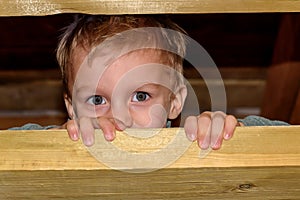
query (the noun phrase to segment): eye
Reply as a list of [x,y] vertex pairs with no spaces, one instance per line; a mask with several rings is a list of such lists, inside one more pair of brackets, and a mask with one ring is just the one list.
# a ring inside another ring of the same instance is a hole
[[89,97],[87,101],[87,103],[94,105],[101,105],[106,103],[106,99],[99,95],[92,95],[94,96]]
[[150,98],[150,95],[146,92],[136,92],[133,97],[132,100],[134,102],[139,102],[144,101]]

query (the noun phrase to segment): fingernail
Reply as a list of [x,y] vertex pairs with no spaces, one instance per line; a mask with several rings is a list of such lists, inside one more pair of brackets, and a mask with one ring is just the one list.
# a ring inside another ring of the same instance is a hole
[[111,133],[107,133],[105,134],[105,138],[107,141],[111,141],[114,140],[115,136],[114,132],[109,132]]
[[225,133],[224,139],[227,140],[228,140],[233,136],[229,133]]
[[230,136],[228,133],[225,133],[224,138],[226,140],[228,140]]
[[199,142],[199,147],[203,150],[209,149],[208,148],[208,144],[204,142],[200,143]]
[[187,135],[189,140],[191,141],[195,141],[196,139],[196,135],[194,134],[189,134]]
[[93,139],[89,138],[87,138],[84,140],[84,144],[89,147],[93,145],[94,143]]
[[76,140],[76,142],[79,138],[78,139],[78,134],[73,134],[72,136],[72,140]]
[[212,146],[212,149],[216,150],[220,148],[221,146],[222,145],[218,142],[216,143]]

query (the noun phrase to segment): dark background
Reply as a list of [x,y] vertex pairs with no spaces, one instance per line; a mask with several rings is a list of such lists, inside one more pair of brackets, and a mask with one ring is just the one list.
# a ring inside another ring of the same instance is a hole
[[[299,62],[300,44],[300,13],[249,13],[237,14],[231,13],[229,14],[177,14],[168,16],[186,30],[188,34],[206,49],[219,68],[225,83],[228,100],[228,113],[241,117],[251,114],[260,114],[271,119],[277,119],[296,124],[300,124],[300,66]],[[63,28],[73,20],[74,14],[56,14],[58,15],[42,16],[0,17],[0,95],[0,129],[24,124],[30,122],[39,123],[43,125],[54,124],[60,124],[66,121],[67,117],[62,96],[63,92],[61,85],[59,68],[55,58],[56,47]],[[198,92],[201,106],[205,109],[209,109],[210,99],[202,99],[207,93],[202,82],[198,82]],[[200,81],[201,77],[195,77],[195,71],[186,63],[185,68],[185,74],[188,79],[196,78]]]
[[[207,50],[218,66],[269,66],[271,63],[275,41],[278,34],[278,30],[281,18],[281,13],[272,14],[274,13],[262,14],[255,13],[253,14],[184,14],[169,15],[171,19],[176,22],[187,31],[190,36],[197,41]],[[57,68],[55,57],[55,50],[59,36],[62,28],[70,23],[73,18],[73,14],[62,14],[58,15],[35,17],[28,16],[22,17],[0,17],[0,24],[1,28],[0,35],[0,70],[25,69],[38,69],[40,70]]]

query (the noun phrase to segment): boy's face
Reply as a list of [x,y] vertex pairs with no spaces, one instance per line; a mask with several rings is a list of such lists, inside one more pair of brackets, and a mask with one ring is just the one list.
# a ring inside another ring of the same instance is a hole
[[156,128],[165,127],[168,118],[173,119],[177,117],[181,111],[186,94],[185,87],[175,90],[171,75],[175,71],[170,67],[164,66],[159,55],[152,50],[141,50],[130,53],[118,58],[105,68],[102,64],[102,59],[98,58],[93,61],[92,67],[84,64],[84,58],[86,54],[82,51],[74,60],[74,72],[73,77],[77,77],[69,91],[73,91],[72,102],[66,99],[66,104],[69,115],[73,118],[75,113],[77,118],[86,117],[104,117],[116,120],[127,128],[143,128],[147,127]]

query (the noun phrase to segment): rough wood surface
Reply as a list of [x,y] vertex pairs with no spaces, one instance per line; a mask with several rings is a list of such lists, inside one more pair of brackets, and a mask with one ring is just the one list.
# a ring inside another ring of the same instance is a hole
[[[196,143],[192,143],[183,156],[174,163],[166,167],[171,168],[225,167],[288,166],[300,166],[300,126],[293,126],[289,127],[237,127],[234,138],[228,142],[224,143],[222,149],[209,153],[204,159],[199,159],[199,149]],[[80,142],[74,142],[69,139],[65,130],[31,131],[6,131],[2,130],[0,134],[0,170],[61,170],[66,169],[70,170],[109,169],[97,161],[94,157],[90,155],[89,150]],[[168,129],[163,129],[156,135],[147,139],[133,137],[132,134],[144,135],[150,131],[146,129],[129,129],[127,134],[119,132],[115,140],[112,144],[127,151],[140,152],[146,152],[158,150],[164,147],[176,136],[180,136],[183,144],[188,142],[181,128],[172,128]],[[103,138],[100,131],[96,133],[98,141],[95,146],[104,151],[107,149],[106,143]]]
[[45,0],[34,1],[30,0],[14,0],[6,1],[2,0],[0,3],[0,16],[7,16],[32,15],[46,15],[62,13],[72,13],[79,12],[95,14],[143,14],[166,13],[215,13],[258,12],[296,12],[300,10],[300,0],[275,0],[271,1],[267,0],[202,0],[157,0],[75,0],[51,0],[53,1]]
[[213,200],[217,199],[226,200],[263,200],[267,199],[278,200],[286,199],[293,200],[298,200],[300,195],[299,187],[300,167],[268,168],[250,167],[248,168],[208,168],[172,169],[163,169],[149,173],[135,174],[117,171],[105,170],[61,170],[57,171],[53,170],[41,171],[7,171],[1,172],[1,181],[0,190],[1,200],[13,200],[20,199],[37,200],[41,199],[74,200],[86,200],[113,199],[120,200],[147,199],[151,200],[156,199],[176,199],[180,200],[197,199]]
[[[232,140],[224,143],[221,150],[211,152],[204,158],[199,158],[199,150],[196,143],[192,144],[179,160],[162,169],[146,173],[131,173],[113,170],[98,162],[80,142],[73,142],[69,140],[67,134],[64,130],[43,131],[0,131],[0,192],[1,200],[22,199],[131,199],[197,199],[201,197],[207,199],[299,199],[300,193],[300,148],[299,144],[300,138],[300,126],[292,126],[290,127],[238,127]],[[119,132],[113,144],[125,149],[140,152],[163,147],[167,143],[178,133],[184,135],[181,129],[163,129],[160,135],[147,139],[135,138]],[[137,133],[142,134],[150,132],[143,130],[132,130],[127,133]],[[96,147],[106,151],[103,142]],[[101,133],[97,131],[98,139]],[[183,136],[181,140],[187,140]]]

